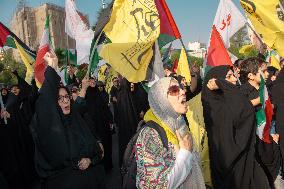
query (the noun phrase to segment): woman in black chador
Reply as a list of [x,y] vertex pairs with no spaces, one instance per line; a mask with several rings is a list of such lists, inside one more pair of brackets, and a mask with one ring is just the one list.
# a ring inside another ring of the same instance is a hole
[[22,78],[16,73],[18,72],[13,72],[17,78],[18,84],[11,87],[11,93],[4,95],[2,90],[3,103],[5,104],[6,110],[2,110],[2,118],[5,116],[6,120],[6,124],[3,118],[1,119],[0,138],[0,145],[1,153],[0,160],[0,168],[3,172],[3,175],[6,179],[11,189],[24,188],[31,188],[32,183],[36,179],[36,175],[34,167],[34,163],[33,159],[34,155],[34,147],[32,139],[30,132],[29,125],[32,117],[34,113],[34,104],[37,97],[37,89],[35,85],[31,86]]
[[262,169],[256,161],[255,158],[255,136],[256,138],[255,115],[254,110],[248,99],[242,95],[236,85],[237,80],[233,74],[231,66],[219,66],[211,69],[206,76],[202,92],[202,101],[204,113],[204,119],[206,128],[208,135],[209,153],[212,177],[213,184],[215,189],[266,189],[270,188],[266,177]]
[[278,133],[280,135],[279,140],[281,155],[282,156],[281,161],[281,174],[283,179],[284,171],[284,161],[283,157],[284,151],[284,126],[284,83],[284,70],[282,67],[282,69],[279,73],[273,85],[272,90],[271,92],[274,106],[275,119],[276,123],[276,133]]
[[96,139],[95,139],[82,115],[80,108],[82,108],[83,100],[88,84],[84,79],[81,93],[74,103],[70,103],[70,95],[67,88],[60,86],[60,78],[56,72],[58,61],[55,54],[47,53],[44,58],[49,65],[45,72],[45,80],[40,90],[40,94],[36,103],[36,112],[31,126],[36,148],[35,153],[35,159],[36,169],[42,180],[43,187],[49,189],[97,189],[104,188],[101,179],[104,175],[102,166],[97,164],[101,158],[101,152]]
[[145,113],[149,108],[149,102],[148,104],[147,94],[143,88],[140,83],[136,84],[128,82],[124,77],[121,82],[117,100],[117,106],[118,114],[117,125],[119,129],[118,135],[119,139],[119,162],[121,166],[123,155],[127,145],[131,138],[136,132],[137,127],[140,120],[142,120]]
[[91,79],[91,81],[90,85],[87,90],[86,95],[87,111],[90,116],[91,116],[93,123],[93,127],[96,131],[97,134],[100,138],[104,147],[104,153],[103,164],[106,172],[112,171],[111,170],[113,166],[112,161],[112,133],[113,117],[109,108],[108,104],[109,102],[108,95],[104,88],[104,84],[100,81],[99,80],[95,86],[95,84],[93,79]]

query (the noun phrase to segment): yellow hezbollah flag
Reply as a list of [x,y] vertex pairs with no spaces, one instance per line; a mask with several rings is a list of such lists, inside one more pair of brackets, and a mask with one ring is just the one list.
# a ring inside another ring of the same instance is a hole
[[25,81],[29,83],[31,83],[32,78],[34,74],[33,71],[33,66],[32,66],[35,61],[35,59],[29,55],[17,41],[18,40],[14,39],[15,44],[17,48],[23,62],[26,67],[26,74]]
[[100,67],[98,71],[98,81],[100,81],[105,82],[106,76],[106,70],[108,69],[108,65],[105,64],[101,66]]
[[281,70],[280,63],[276,56],[274,55],[273,54],[270,58],[270,65],[276,68],[276,69]]
[[121,0],[115,0],[110,20],[103,30],[108,38],[110,39],[111,43],[105,44],[100,52],[100,56],[114,68],[119,73],[131,82],[137,82],[142,81],[145,79],[148,66],[153,56],[153,46],[160,33],[160,24],[159,15],[155,4],[155,0],[141,0],[137,1]]
[[189,82],[191,81],[191,77],[189,68],[189,64],[187,56],[184,48],[182,48],[178,64],[177,70],[177,74],[182,76],[185,77],[186,81]]
[[201,156],[202,170],[203,175],[205,183],[210,186],[212,186],[211,176],[210,169],[209,153],[208,142],[207,134],[205,129],[205,125],[203,115],[203,109],[201,99],[201,92],[200,94],[191,99],[188,103],[189,109],[186,115],[187,118],[189,123],[191,133],[192,132],[193,137],[196,142],[197,149]]
[[251,1],[244,0],[240,0],[242,6],[253,25],[256,31],[260,36],[265,43],[271,48],[277,50],[278,54],[284,57],[284,27],[283,4],[278,0],[249,0]]

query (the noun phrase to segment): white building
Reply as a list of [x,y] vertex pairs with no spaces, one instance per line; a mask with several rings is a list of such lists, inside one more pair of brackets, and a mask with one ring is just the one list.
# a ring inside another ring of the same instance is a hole
[[188,47],[189,51],[189,55],[200,58],[204,58],[206,53],[206,45],[202,43],[196,42],[189,42]]

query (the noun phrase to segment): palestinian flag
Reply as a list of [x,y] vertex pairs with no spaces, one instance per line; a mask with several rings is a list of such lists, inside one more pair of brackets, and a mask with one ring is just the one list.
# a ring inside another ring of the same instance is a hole
[[27,69],[25,81],[30,82],[32,78],[33,74],[33,65],[35,61],[36,57],[36,52],[31,50],[28,46],[24,43],[11,31],[2,23],[0,21],[0,47],[4,47],[4,46],[13,48],[18,50],[19,53],[21,58]]
[[34,73],[35,71],[35,77],[37,84],[38,88],[39,86],[40,88],[44,81],[44,75],[46,67],[46,65],[43,58],[44,58],[44,56],[51,48],[50,36],[49,27],[49,16],[47,16],[44,30],[41,40],[38,52],[36,59],[36,63]]
[[267,143],[271,143],[270,138],[270,132],[272,120],[273,112],[273,107],[268,94],[267,88],[266,88],[264,79],[261,76],[261,81],[260,88],[259,93],[260,91],[260,100],[262,105],[262,109],[261,109],[256,113],[257,125],[257,134],[260,139]]
[[160,35],[158,39],[159,43],[159,46],[162,47],[169,43],[170,42],[181,38],[181,34],[180,33],[173,17],[165,1],[166,0],[155,0],[156,7],[158,11],[160,20]]

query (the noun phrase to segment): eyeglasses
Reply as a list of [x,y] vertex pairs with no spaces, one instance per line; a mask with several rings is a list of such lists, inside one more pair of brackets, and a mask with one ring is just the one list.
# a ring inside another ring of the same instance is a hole
[[180,90],[183,90],[184,89],[182,85],[178,86],[179,85],[173,85],[169,87],[168,90],[167,94],[173,96],[178,96],[180,92]]
[[64,96],[59,96],[58,99],[59,102],[62,103],[63,103],[66,98],[67,103],[69,100],[70,102],[70,96],[68,94]]

